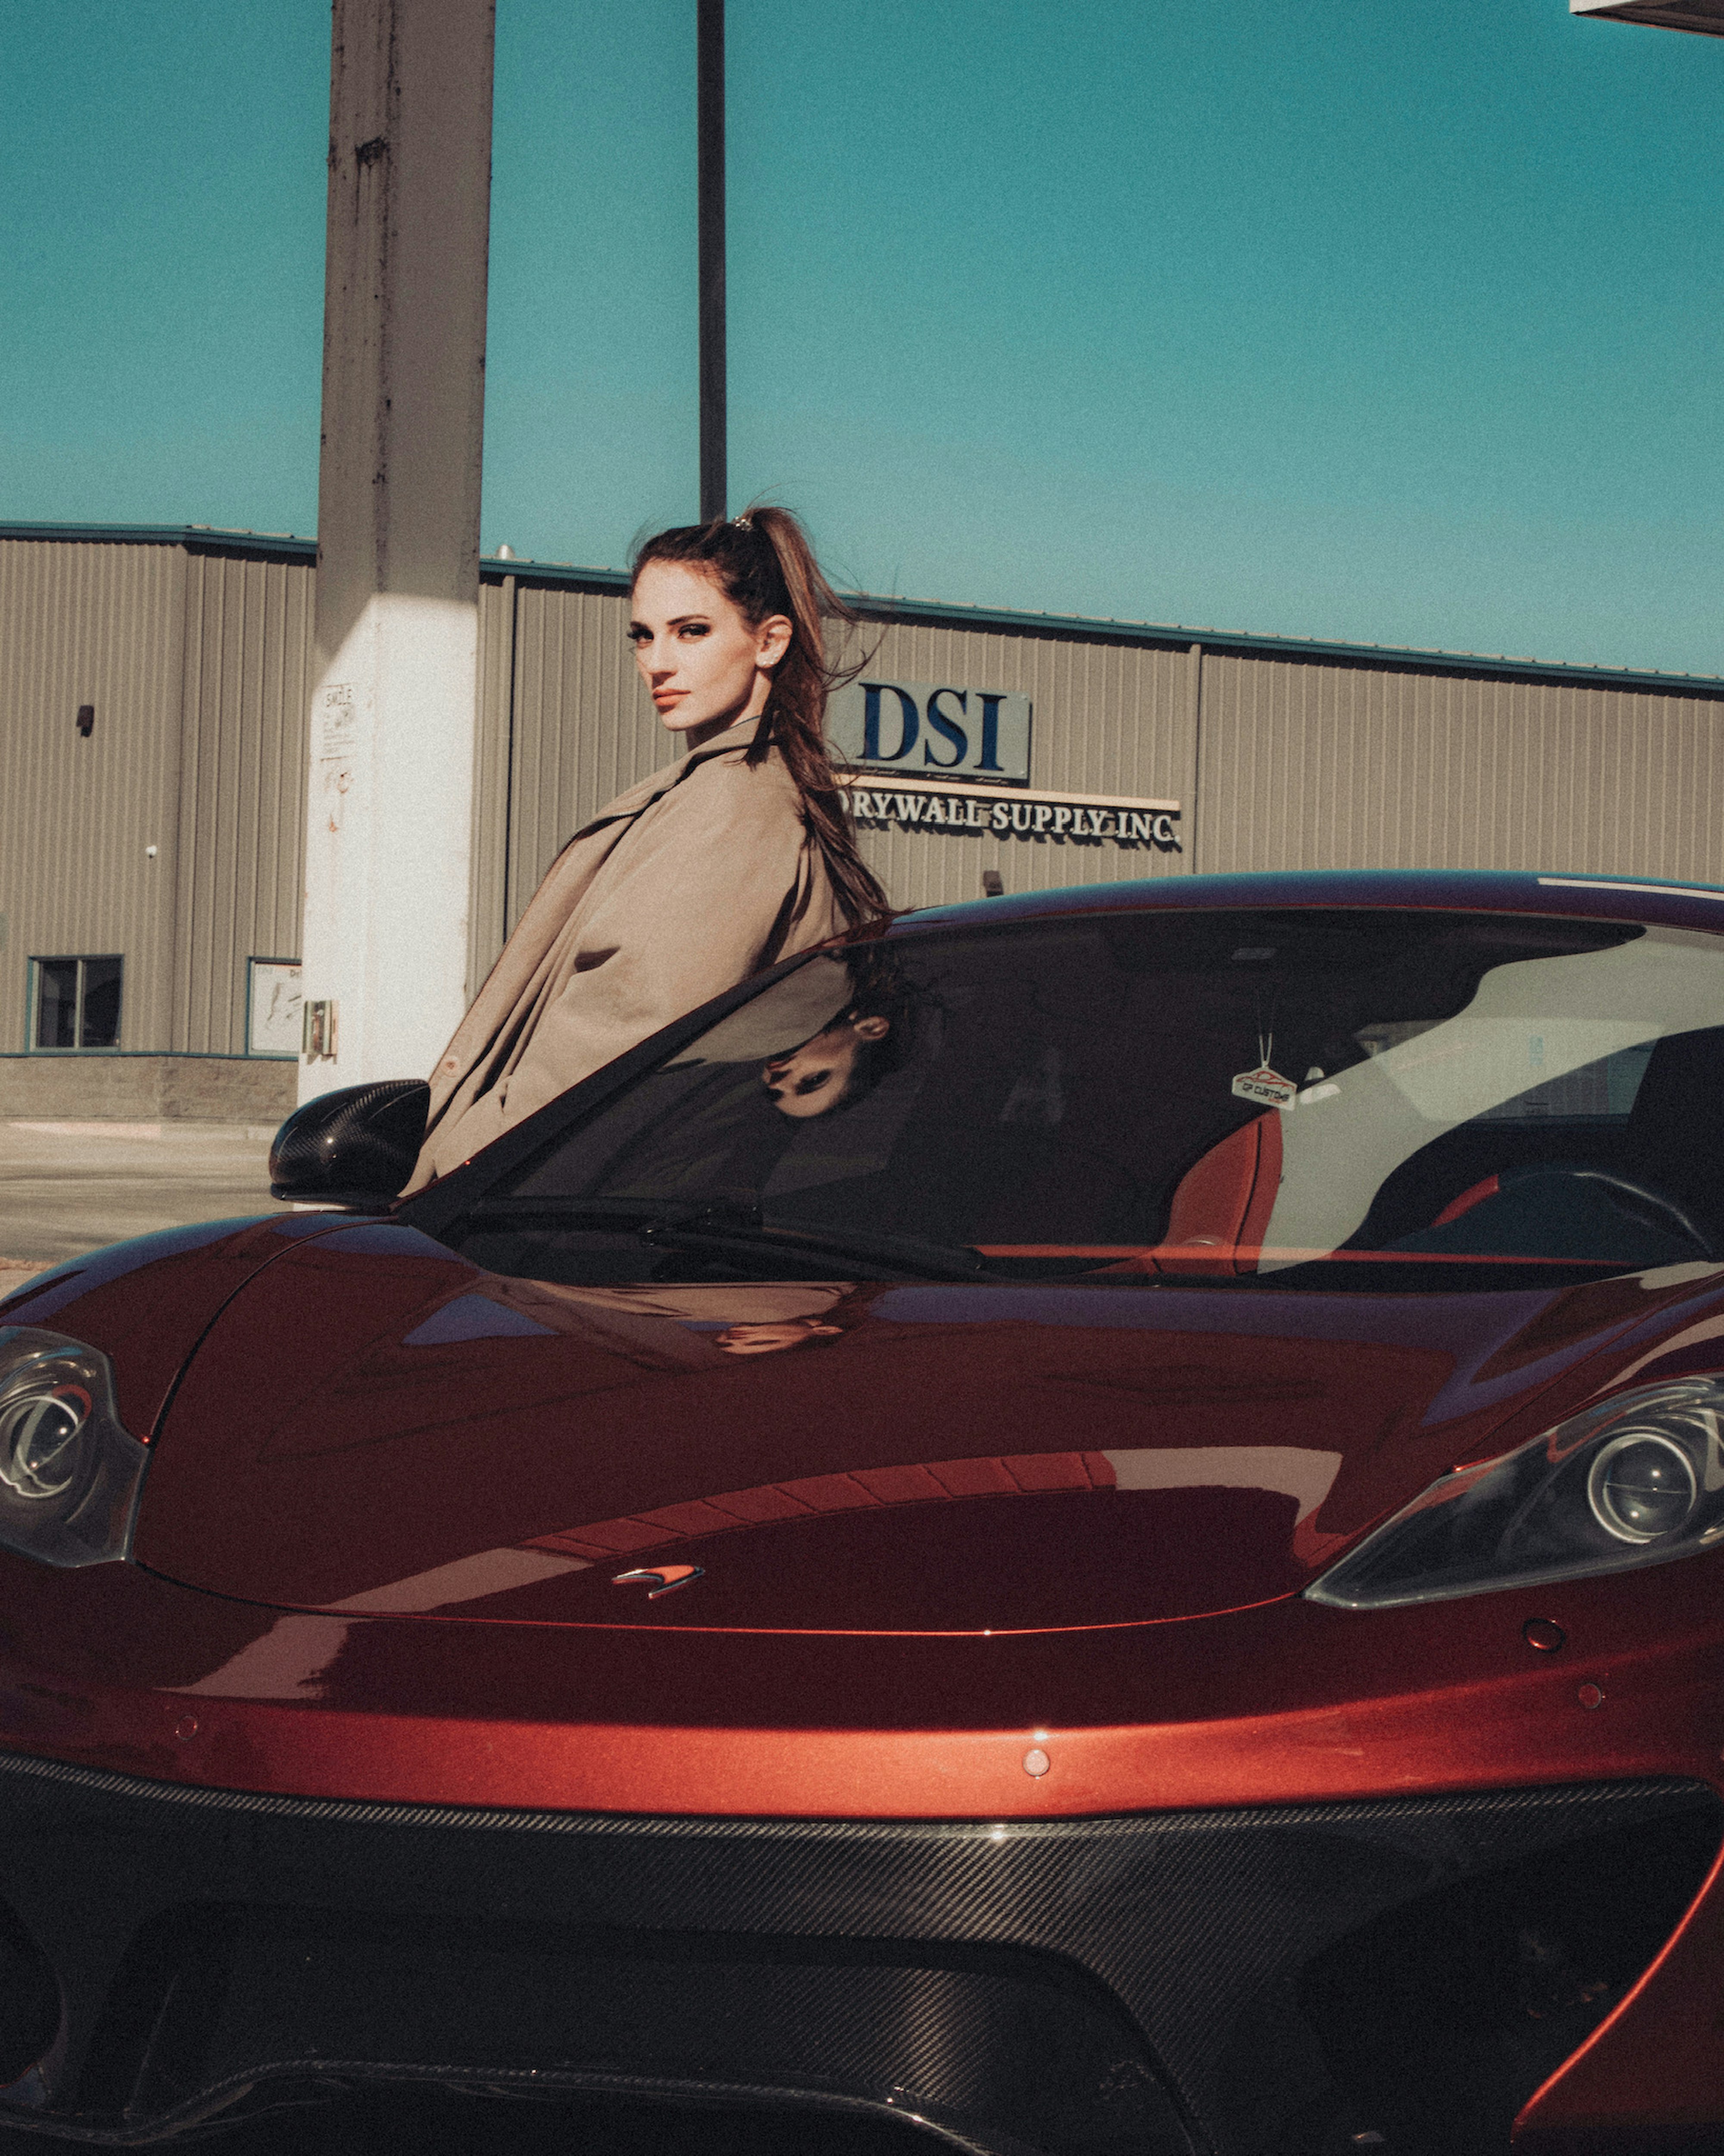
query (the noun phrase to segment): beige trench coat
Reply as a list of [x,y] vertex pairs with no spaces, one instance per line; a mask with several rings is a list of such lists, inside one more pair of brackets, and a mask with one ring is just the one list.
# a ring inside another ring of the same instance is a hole
[[799,792],[777,751],[752,767],[743,762],[758,722],[733,727],[616,798],[571,839],[556,860],[433,1074],[428,1135],[407,1190],[448,1173],[506,1129],[676,1018],[778,960],[827,940],[844,928],[821,854],[805,828]]

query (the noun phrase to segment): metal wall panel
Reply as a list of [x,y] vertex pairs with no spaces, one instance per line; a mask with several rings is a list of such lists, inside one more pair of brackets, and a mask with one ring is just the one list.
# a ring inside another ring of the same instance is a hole
[[172,1047],[180,1052],[233,1056],[245,1052],[247,960],[298,957],[303,897],[305,732],[310,683],[315,572],[310,563],[193,553],[186,563],[183,722],[176,855],[181,924],[174,957]]
[[1193,865],[1204,871],[1374,866],[1529,869],[1718,880],[1724,877],[1724,701],[1684,693],[1657,695],[1557,681],[1496,679],[1209,653],[1203,659],[1199,782],[1193,831]]
[[[33,956],[121,953],[125,959],[121,1045],[131,1050],[165,1046],[169,1027],[180,692],[185,555],[174,547],[103,542],[0,540],[0,1051],[18,1052],[27,1045],[28,960]],[[80,704],[95,708],[91,736],[80,738],[74,719]]]
[[481,583],[479,602],[479,682],[475,719],[474,820],[469,897],[467,999],[470,1003],[503,946],[508,875],[516,581],[510,576],[500,583]]
[[572,833],[618,793],[675,759],[680,745],[666,734],[641,682],[625,634],[629,612],[627,594],[519,585],[516,611],[514,739],[506,905],[509,924],[517,921],[551,862]]
[[[1196,661],[1188,651],[1049,632],[1024,634],[911,623],[866,623],[844,649],[848,662],[866,657],[869,675],[1028,694],[1032,701],[1031,788],[1188,802],[1191,786]],[[894,826],[865,828],[862,850],[897,906],[913,907],[979,898],[984,870],[997,869],[1008,893],[1178,873],[1189,866],[1185,853],[1102,840],[907,829]]]

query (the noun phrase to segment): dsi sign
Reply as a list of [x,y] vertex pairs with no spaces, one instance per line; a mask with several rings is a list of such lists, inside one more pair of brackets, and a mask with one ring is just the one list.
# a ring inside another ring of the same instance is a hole
[[941,776],[1027,783],[1029,775],[1031,700],[1024,694],[961,688],[939,684],[892,682],[865,676],[836,693],[829,709],[829,731],[837,757],[853,767],[920,777]]

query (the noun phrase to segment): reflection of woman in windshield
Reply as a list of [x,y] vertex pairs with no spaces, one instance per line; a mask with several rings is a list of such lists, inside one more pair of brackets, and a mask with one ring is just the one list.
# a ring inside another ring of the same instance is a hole
[[832,768],[824,726],[829,690],[848,676],[824,655],[823,619],[852,618],[826,583],[797,519],[769,506],[737,520],[669,530],[648,541],[635,557],[629,640],[662,722],[686,751],[680,761],[612,801],[559,855],[433,1075],[426,1140],[408,1188],[417,1189],[675,1018],[783,958],[890,913],[883,889],[858,854],[851,810]]
[[908,1051],[913,993],[895,955],[876,947],[864,947],[844,958],[857,993],[844,1011],[820,1031],[795,1047],[768,1059],[762,1068],[762,1082],[774,1106],[786,1117],[800,1120],[826,1115],[859,1100],[905,1061]]
[[794,1050],[767,1061],[762,1070],[762,1083],[780,1113],[797,1120],[821,1116],[843,1106],[875,1083],[867,1050],[888,1037],[891,1022],[882,1015],[852,1016],[848,1014]]

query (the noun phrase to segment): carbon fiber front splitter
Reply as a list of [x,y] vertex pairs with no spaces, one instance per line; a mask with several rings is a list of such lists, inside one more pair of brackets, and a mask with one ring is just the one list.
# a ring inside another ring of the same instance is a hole
[[107,2144],[162,2138],[269,2082],[428,2079],[525,2093],[606,2088],[742,2102],[789,2102],[911,2119],[978,2156],[1260,2156],[1325,2087],[1326,2066],[1294,1998],[1298,1974],[1333,1940],[1430,1891],[1614,1829],[1718,1805],[1704,1784],[1668,1779],[1350,1803],[1008,1824],[724,1820],[435,1808],[309,1799],[196,1789],[0,1753],[0,1892],[54,1972],[62,2002],[58,2035],[0,2096],[6,2123]]

